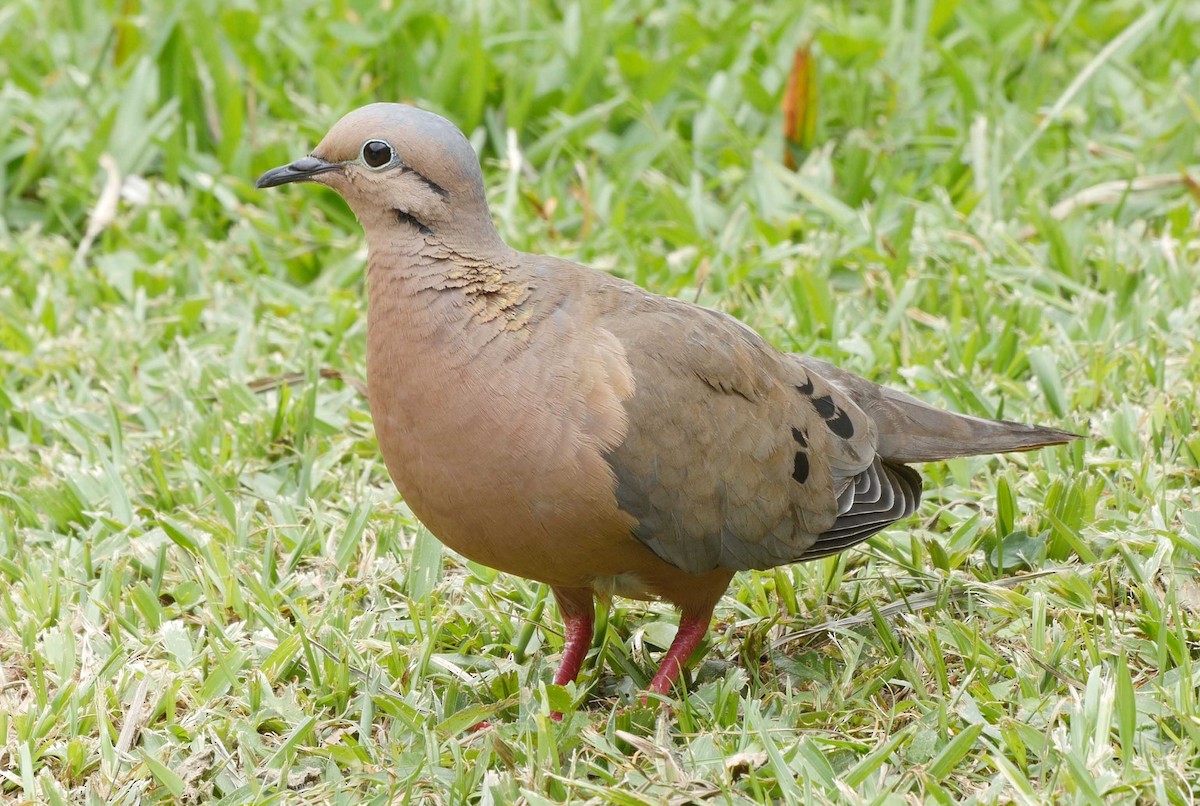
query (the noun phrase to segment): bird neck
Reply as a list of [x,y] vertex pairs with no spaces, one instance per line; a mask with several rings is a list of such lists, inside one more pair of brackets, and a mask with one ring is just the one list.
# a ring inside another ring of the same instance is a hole
[[468,262],[493,264],[501,267],[512,262],[513,250],[500,238],[485,210],[482,218],[471,216],[448,218],[437,218],[424,211],[393,208],[374,209],[367,213],[355,210],[366,233],[369,252],[373,257],[377,255],[397,266],[418,265],[426,262],[420,259],[433,254],[459,257]]
[[529,273],[521,271],[516,253],[497,239],[498,245],[486,245],[484,249],[453,247],[431,233],[419,234],[415,237],[400,238],[369,244],[368,275],[370,317],[373,325],[383,317],[394,319],[394,324],[408,330],[414,319],[437,324],[438,328],[479,331],[485,341],[502,331],[519,332],[528,324],[531,314],[528,303],[533,287]]

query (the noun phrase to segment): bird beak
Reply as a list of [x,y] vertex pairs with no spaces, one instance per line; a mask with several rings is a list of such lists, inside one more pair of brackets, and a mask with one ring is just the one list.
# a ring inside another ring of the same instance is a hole
[[340,164],[328,162],[318,157],[310,155],[297,160],[289,164],[269,170],[260,176],[255,185],[259,189],[272,187],[294,182],[311,180],[317,175],[341,168]]

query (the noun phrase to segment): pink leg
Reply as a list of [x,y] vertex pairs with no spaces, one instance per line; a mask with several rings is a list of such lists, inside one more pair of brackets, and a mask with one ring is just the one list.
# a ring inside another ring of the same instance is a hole
[[649,691],[662,695],[667,695],[681,672],[688,659],[707,633],[711,618],[711,610],[700,616],[685,613],[681,615],[679,627],[671,646],[661,662],[659,669],[649,687]]
[[[551,588],[557,602],[564,624],[564,647],[560,665],[554,677],[553,683],[560,686],[576,680],[591,644],[594,632],[594,614],[593,595],[591,590],[579,588]],[[550,716],[560,722],[563,714],[555,712]]]
[[553,681],[555,685],[563,685],[575,681],[592,642],[594,626],[593,614],[589,613],[585,616],[563,614],[565,631],[564,648],[561,660]]

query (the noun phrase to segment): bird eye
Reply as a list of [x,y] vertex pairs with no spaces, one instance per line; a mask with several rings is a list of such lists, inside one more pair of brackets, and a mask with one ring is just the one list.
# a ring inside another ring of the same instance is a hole
[[382,168],[391,163],[393,156],[392,147],[386,141],[374,139],[363,144],[361,155],[363,161],[368,167],[376,169]]

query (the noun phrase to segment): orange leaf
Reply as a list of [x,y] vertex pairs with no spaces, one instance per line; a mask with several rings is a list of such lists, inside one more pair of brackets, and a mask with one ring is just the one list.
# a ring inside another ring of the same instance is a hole
[[795,50],[792,68],[781,104],[784,121],[783,133],[785,138],[784,163],[789,169],[796,170],[795,151],[806,151],[811,148],[814,139],[817,115],[817,98],[816,65],[812,55],[812,40],[811,38]]

